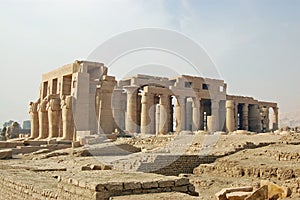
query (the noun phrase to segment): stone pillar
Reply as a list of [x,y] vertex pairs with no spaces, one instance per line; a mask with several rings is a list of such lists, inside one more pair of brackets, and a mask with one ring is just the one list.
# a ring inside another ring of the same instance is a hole
[[193,98],[193,105],[192,103],[193,109],[193,114],[192,119],[193,117],[193,122],[192,131],[196,131],[199,130],[200,126],[199,128],[200,124],[200,109],[199,104],[200,100],[196,98]]
[[160,95],[160,103],[159,101],[160,107],[159,105],[160,111],[160,117],[159,128],[159,132],[160,134],[164,134],[168,133],[169,129],[170,121],[169,123],[170,117],[170,96],[168,95]]
[[213,132],[219,131],[219,101],[217,100],[212,100],[211,103],[211,116],[207,116],[207,128],[208,132],[214,133]]
[[235,122],[234,113],[235,115],[234,110],[234,101],[230,100],[227,100],[226,103],[226,132],[233,132],[235,129]]
[[278,107],[273,107],[273,131],[279,130],[278,129],[278,123],[279,125],[278,120]]
[[[122,109],[124,101],[122,101],[122,98],[123,94],[122,95],[123,90],[121,89],[114,89],[112,97],[113,111],[113,116],[116,124],[119,129],[124,130],[125,130],[125,126],[124,128],[123,123],[124,118],[123,116],[125,111],[123,110]],[[99,116],[98,114],[97,116]]]
[[154,105],[154,98],[153,94],[145,92],[143,92],[142,94],[141,105],[142,103],[141,114],[141,133],[144,134],[150,134],[154,132],[154,125],[155,127],[154,120],[154,108],[152,108]]
[[62,99],[61,103],[62,115],[63,134],[62,138],[59,138],[59,140],[72,140],[73,138],[74,128],[74,124],[72,108],[72,96],[63,96]]
[[123,88],[125,88],[127,92],[127,106],[126,119],[125,128],[129,133],[133,133],[137,132],[137,103],[138,87],[134,86],[127,86]]
[[116,128],[116,124],[113,117],[112,106],[112,96],[113,90],[115,86],[116,82],[114,79],[114,77],[110,77],[106,76],[105,80],[103,80],[100,90],[101,94],[100,112],[99,116],[101,117],[97,120],[99,120],[100,127],[99,128],[99,132],[103,134],[110,134],[115,131],[113,130]]
[[243,106],[243,130],[247,130],[247,132],[249,128],[248,125],[248,119],[249,121],[248,116],[248,104],[245,103]]
[[235,104],[234,108],[235,116],[234,114],[235,118],[235,130],[238,130],[239,128],[239,124],[238,109],[238,105],[239,105],[236,101]]
[[38,107],[39,123],[39,135],[37,139],[36,137],[37,141],[39,139],[44,139],[48,137],[48,115],[46,107],[48,102],[47,97],[45,97],[40,103]]
[[192,99],[187,99],[186,103],[186,107],[185,112],[186,113],[185,120],[185,130],[189,130],[192,131],[193,118],[192,114],[193,116],[193,112],[192,103],[190,100]]
[[55,138],[57,138],[59,135],[59,128],[60,112],[60,99],[57,97],[49,97],[49,101],[47,105],[48,116],[49,130],[48,139]]
[[199,119],[200,125],[199,123],[199,128],[200,130],[204,130],[204,106],[202,101],[200,99],[200,108]]
[[31,130],[31,134],[29,139],[34,139],[38,137],[39,135],[39,123],[38,108],[39,102],[40,100],[36,101],[38,102],[30,102],[30,108],[29,115],[30,113]]
[[156,115],[155,119],[156,125],[156,133],[158,136],[160,129],[160,106],[158,103],[156,106]]
[[183,130],[186,130],[186,123],[185,118],[186,114],[185,110],[186,112],[186,99],[187,98],[183,97],[178,96],[177,99],[177,120],[179,121],[177,129],[177,132],[179,132]]

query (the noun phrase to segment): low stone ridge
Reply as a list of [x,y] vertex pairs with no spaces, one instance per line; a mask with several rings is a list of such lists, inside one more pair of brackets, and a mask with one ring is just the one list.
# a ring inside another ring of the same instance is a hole
[[4,150],[0,150],[0,159],[11,159],[12,157],[12,149],[2,149]]
[[[52,179],[44,170],[36,171],[36,173],[21,169],[11,169],[9,170],[0,170],[0,184],[3,186],[0,188],[1,198],[6,199],[13,199],[17,200],[26,199],[75,199],[88,200],[93,199],[97,200],[108,199],[113,196],[119,196],[135,194],[142,194],[168,192],[179,192],[193,195],[197,195],[193,186],[187,178],[171,177],[167,177],[160,175],[141,173],[125,173],[113,171],[94,171],[82,172],[74,175],[73,173],[61,171],[57,171],[56,174]],[[46,171],[50,169],[45,169]]]

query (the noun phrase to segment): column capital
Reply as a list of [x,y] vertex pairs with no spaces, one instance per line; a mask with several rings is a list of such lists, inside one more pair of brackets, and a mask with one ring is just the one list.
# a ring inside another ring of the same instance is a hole
[[128,92],[126,93],[132,93],[137,92],[137,88],[138,90],[139,86],[133,86],[129,85],[131,86],[126,86],[122,87]]

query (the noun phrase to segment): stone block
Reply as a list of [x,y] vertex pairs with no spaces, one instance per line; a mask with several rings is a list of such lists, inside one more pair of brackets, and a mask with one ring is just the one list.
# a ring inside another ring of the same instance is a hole
[[109,191],[122,191],[123,189],[123,183],[121,182],[110,182],[112,183],[108,183],[105,185],[105,189]]
[[12,149],[2,149],[4,150],[0,150],[0,159],[11,159],[12,157]]
[[250,195],[251,195],[251,192],[231,192],[233,193],[228,193],[226,194],[226,198],[229,200],[243,200]]
[[244,199],[247,200],[264,200],[268,199],[268,186],[264,185],[266,186],[263,186],[257,190],[250,196]]
[[189,183],[189,179],[187,178],[179,178],[181,179],[176,179],[175,182],[175,186],[179,186],[188,185]]
[[127,190],[141,189],[141,183],[137,182],[125,182],[124,185],[124,189]]
[[262,186],[266,186],[264,185],[268,186],[268,197],[269,199],[273,198],[277,196],[281,198],[285,198],[290,196],[291,194],[291,190],[289,188],[283,187],[282,187],[270,181],[266,180],[261,180],[260,185]]
[[158,180],[158,185],[160,188],[169,187],[175,186],[175,185],[174,181],[170,180],[160,180],[159,182]]
[[158,188],[158,182],[145,182],[143,183],[142,184],[142,188],[146,189],[153,188]]

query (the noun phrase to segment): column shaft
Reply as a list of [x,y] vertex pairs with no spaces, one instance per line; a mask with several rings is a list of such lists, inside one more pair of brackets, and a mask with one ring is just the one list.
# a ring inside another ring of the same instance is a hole
[[235,124],[234,113],[235,115],[234,110],[234,102],[229,100],[230,101],[226,101],[226,131],[229,132],[233,132],[235,129]]
[[244,104],[243,107],[243,130],[247,130],[247,132],[249,127],[248,126],[248,119],[249,121],[248,116],[248,104]]

